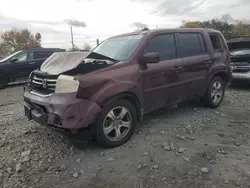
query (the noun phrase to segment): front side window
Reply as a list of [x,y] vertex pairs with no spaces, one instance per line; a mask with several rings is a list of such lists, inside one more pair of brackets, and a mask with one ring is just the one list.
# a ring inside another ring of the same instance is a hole
[[107,39],[107,40],[103,42],[92,51],[99,54],[100,54],[119,61],[124,61],[131,57],[141,42],[143,38],[143,35],[134,35],[130,36],[124,36]]
[[11,59],[21,52],[22,51],[18,51],[0,60],[0,62],[2,62],[7,61]]
[[145,49],[143,53],[144,54],[148,53],[149,52],[159,52],[160,57],[160,61],[169,60],[176,58],[177,54],[176,53],[176,46],[175,41],[174,34],[161,34],[163,35],[159,35],[152,38]]
[[180,48],[180,53],[182,57],[187,57],[201,55],[205,53],[205,48],[204,41],[201,35],[196,33],[181,33],[179,34]]
[[20,62],[32,60],[34,59],[33,54],[33,52],[25,52],[20,54],[19,54],[11,58],[12,59],[17,59],[18,62]]

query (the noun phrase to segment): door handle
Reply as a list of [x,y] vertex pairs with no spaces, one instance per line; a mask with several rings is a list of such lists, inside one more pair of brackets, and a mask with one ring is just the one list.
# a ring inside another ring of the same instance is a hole
[[209,61],[205,61],[204,64],[212,64],[214,62],[211,60],[207,60]]
[[182,69],[182,67],[177,66],[173,68],[173,71],[178,71]]
[[37,62],[31,62],[28,64],[35,64]]

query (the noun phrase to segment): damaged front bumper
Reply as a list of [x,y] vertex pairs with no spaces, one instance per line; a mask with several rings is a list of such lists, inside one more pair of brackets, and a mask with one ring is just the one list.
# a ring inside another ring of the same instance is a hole
[[93,124],[97,116],[101,110],[99,105],[93,101],[85,99],[76,99],[76,93],[58,94],[54,93],[51,95],[46,97],[40,96],[25,90],[24,93],[24,108],[26,117],[30,120],[33,120],[39,124],[49,126],[56,129],[60,130],[64,132],[77,133],[81,130],[86,129],[92,124]]

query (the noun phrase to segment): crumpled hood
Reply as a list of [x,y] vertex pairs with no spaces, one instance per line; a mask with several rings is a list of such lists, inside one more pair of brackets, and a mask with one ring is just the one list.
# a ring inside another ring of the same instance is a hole
[[71,70],[75,68],[81,63],[83,62],[86,57],[91,53],[89,52],[56,52],[54,53],[44,61],[40,68],[41,71],[51,75],[57,75],[67,71]]

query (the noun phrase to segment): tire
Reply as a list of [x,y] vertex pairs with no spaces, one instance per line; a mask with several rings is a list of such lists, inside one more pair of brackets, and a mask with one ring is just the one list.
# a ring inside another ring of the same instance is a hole
[[5,89],[8,84],[9,80],[7,76],[4,74],[0,74],[0,89]]
[[[102,111],[100,115],[99,115],[95,124],[95,129],[97,142],[103,147],[108,148],[112,148],[117,147],[127,142],[133,134],[135,130],[137,122],[137,113],[135,108],[129,101],[125,100],[117,100],[108,103],[104,106]],[[104,130],[106,130],[106,134],[105,132]]]
[[213,78],[209,84],[208,88],[203,98],[203,102],[207,107],[211,108],[215,108],[219,107],[222,102],[224,97],[225,87],[225,83],[221,77],[217,76]]

